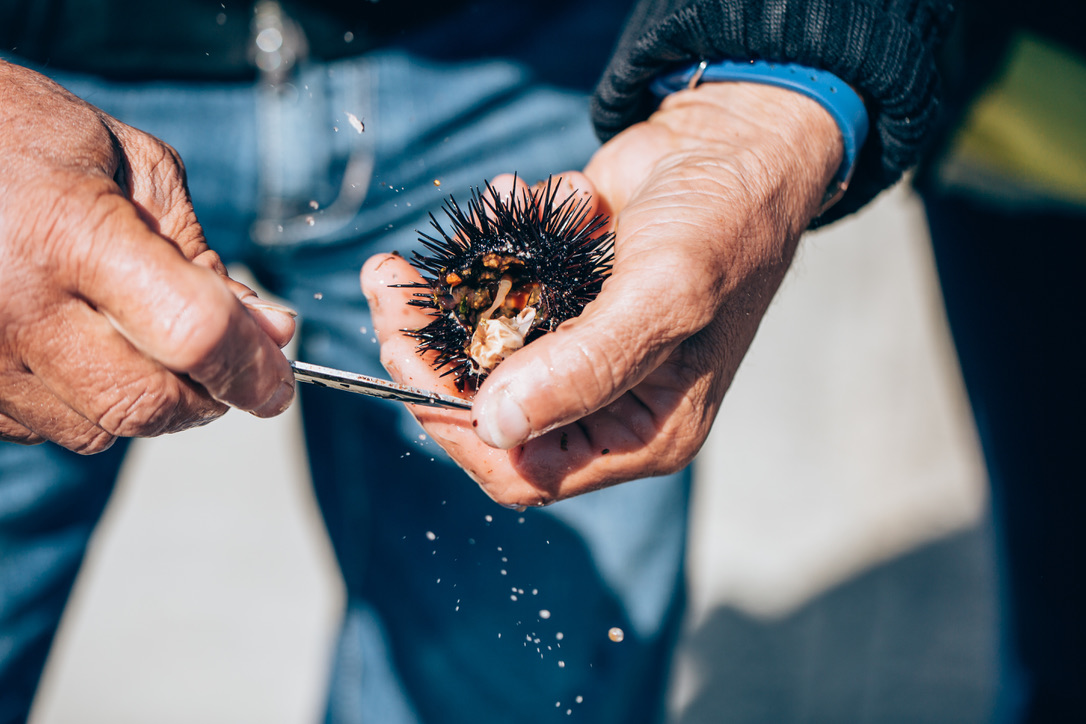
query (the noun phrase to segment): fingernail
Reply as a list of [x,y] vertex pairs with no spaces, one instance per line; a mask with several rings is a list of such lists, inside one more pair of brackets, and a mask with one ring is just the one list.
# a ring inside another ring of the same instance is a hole
[[294,385],[290,382],[283,382],[271,397],[262,405],[258,408],[251,411],[253,415],[263,418],[273,417],[285,411],[290,405],[293,400],[295,390]]
[[248,296],[241,299],[242,303],[249,308],[260,311],[267,311],[284,314],[292,318],[297,318],[298,312],[290,307],[274,302],[262,299],[256,296]]
[[479,423],[476,429],[478,436],[487,444],[498,449],[510,449],[530,438],[532,431],[530,424],[519,402],[506,390],[502,389],[488,399],[481,409],[476,408],[475,419]]

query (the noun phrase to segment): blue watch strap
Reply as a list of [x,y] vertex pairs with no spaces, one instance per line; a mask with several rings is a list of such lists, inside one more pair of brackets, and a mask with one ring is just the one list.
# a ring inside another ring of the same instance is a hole
[[803,94],[820,103],[835,120],[841,132],[844,150],[842,164],[823,202],[823,211],[843,194],[855,168],[859,153],[868,133],[868,116],[862,99],[849,85],[833,74],[826,71],[790,63],[778,63],[759,60],[749,61],[726,61],[705,62],[658,77],[652,84],[650,89],[660,98],[681,90],[695,87],[702,82],[736,81],[761,83],[786,88]]

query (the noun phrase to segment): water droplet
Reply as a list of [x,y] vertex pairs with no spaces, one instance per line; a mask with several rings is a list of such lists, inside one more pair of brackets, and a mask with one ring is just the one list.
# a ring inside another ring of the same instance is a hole
[[583,702],[583,696],[579,695],[578,695],[575,700],[577,704],[578,703],[579,704]]
[[551,615],[550,611],[546,609],[543,609],[538,612],[539,617],[542,619],[549,619]]
[[436,534],[431,531],[427,531],[426,534],[425,534],[428,540],[432,541],[436,540]]
[[314,217],[310,216],[306,216],[306,221],[307,225],[311,226],[315,226],[315,221]]
[[564,639],[564,634],[561,632],[557,632],[556,635],[556,639],[560,641]]
[[517,596],[514,594],[510,596],[510,599],[513,601],[517,601]]
[[563,661],[558,661],[558,664],[559,668],[564,668],[565,666],[565,662]]
[[322,300],[323,298],[323,294],[319,292],[315,293],[314,292],[313,298],[316,300]]
[[311,209],[316,210],[319,208],[319,203],[315,200],[310,200],[309,204],[308,204]]
[[354,38],[353,32],[347,31],[343,35],[344,42],[349,43],[353,42]]
[[256,36],[255,43],[260,51],[267,53],[274,53],[279,50],[283,43],[283,37],[280,29],[269,27],[261,30]]
[[501,569],[500,572],[500,574],[504,576],[507,575],[507,571],[505,569]]
[[434,179],[433,183],[435,187],[440,187],[441,185],[441,181],[438,179]]
[[610,640],[617,643],[623,641],[624,637],[624,632],[621,628],[617,627],[612,627],[608,632],[608,636]]
[[485,520],[488,524],[489,523],[493,521],[493,517],[489,514],[485,516]]
[[364,122],[352,113],[348,112],[345,112],[347,116],[350,126],[360,134],[365,131]]

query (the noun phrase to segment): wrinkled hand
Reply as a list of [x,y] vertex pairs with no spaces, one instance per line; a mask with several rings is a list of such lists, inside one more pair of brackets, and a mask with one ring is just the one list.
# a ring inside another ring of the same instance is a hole
[[[669,97],[648,121],[635,125],[603,146],[581,174],[564,175],[577,191],[589,193],[615,223],[616,251],[613,273],[584,314],[505,359],[481,386],[470,413],[418,408],[413,410],[429,434],[497,501],[506,505],[537,505],[636,478],[676,471],[691,461],[705,439],[725,393],[790,262],[799,237],[815,214],[842,157],[842,143],[834,121],[816,102],[788,91],[755,84],[710,84]],[[422,327],[428,319],[420,310],[404,305],[411,291],[387,286],[418,278],[403,258],[387,256],[369,260],[362,274],[363,287],[372,304],[385,364],[394,378],[413,385],[452,391],[451,377],[441,378],[414,351],[416,342],[396,330]]]
[[280,348],[294,333],[292,317],[258,300],[252,291],[228,278],[219,257],[209,249],[191,206],[180,159],[171,147],[102,113],[36,73],[0,62],[0,440],[35,443],[48,439],[81,453],[101,452],[118,436],[151,436],[202,424],[224,413],[228,404],[268,417],[288,407],[293,395],[293,377]]

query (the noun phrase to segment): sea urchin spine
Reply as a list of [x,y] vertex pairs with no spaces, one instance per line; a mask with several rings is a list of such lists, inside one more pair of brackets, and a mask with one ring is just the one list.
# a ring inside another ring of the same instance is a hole
[[600,233],[608,224],[607,216],[590,216],[591,198],[572,196],[558,201],[559,180],[549,179],[545,183],[502,198],[487,182],[484,193],[474,188],[465,210],[450,195],[442,208],[452,227],[448,233],[431,213],[435,237],[419,232],[428,254],[414,253],[411,262],[424,276],[425,282],[406,285],[421,290],[409,304],[429,310],[434,319],[422,329],[404,331],[419,340],[418,353],[437,352],[432,366],[455,376],[458,389],[475,389],[502,358],[577,315],[598,294],[613,262],[613,232]]

